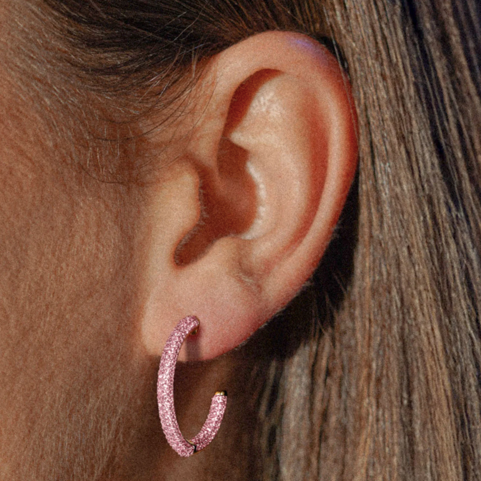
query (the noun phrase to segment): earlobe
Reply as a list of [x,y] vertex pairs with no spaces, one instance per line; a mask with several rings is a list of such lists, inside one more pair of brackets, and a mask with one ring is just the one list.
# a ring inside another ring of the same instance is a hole
[[[170,233],[164,249],[151,249],[149,262],[157,267],[156,274],[150,275],[149,292],[142,329],[144,343],[151,353],[158,354],[176,322],[187,315],[197,315],[201,321],[202,330],[196,338],[196,346],[183,358],[200,359],[212,358],[237,346],[292,299],[312,273],[324,252],[343,206],[356,168],[357,154],[355,117],[347,80],[334,58],[325,48],[301,35],[284,32],[266,32],[236,45],[211,60],[195,96],[202,113],[195,121],[187,149],[175,169],[179,172],[188,172],[176,186],[174,179],[170,188],[179,192],[177,202],[185,203],[185,214],[169,217],[163,226]],[[164,209],[172,204],[167,194]],[[162,242],[153,239],[153,246]],[[151,222],[161,221],[151,216]]]

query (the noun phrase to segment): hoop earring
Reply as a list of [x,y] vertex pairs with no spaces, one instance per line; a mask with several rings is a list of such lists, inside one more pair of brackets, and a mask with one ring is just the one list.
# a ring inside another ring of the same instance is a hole
[[186,440],[181,433],[176,417],[174,403],[174,381],[175,367],[180,350],[185,339],[190,333],[196,335],[200,322],[196,316],[188,316],[179,322],[167,340],[160,362],[158,375],[157,392],[159,415],[163,431],[169,444],[180,456],[188,457],[203,449],[213,440],[219,429],[225,412],[227,401],[227,391],[217,391],[212,399],[208,416],[200,432],[190,441]]

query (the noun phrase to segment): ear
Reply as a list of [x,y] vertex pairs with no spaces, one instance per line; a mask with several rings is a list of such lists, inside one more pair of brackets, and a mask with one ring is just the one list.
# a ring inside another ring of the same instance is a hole
[[265,32],[231,47],[210,60],[194,95],[194,122],[189,125],[191,136],[183,155],[169,168],[152,202],[157,206],[149,218],[153,225],[151,243],[147,248],[149,261],[148,292],[142,323],[142,341],[151,354],[159,355],[170,333],[180,319],[188,315],[197,315],[201,322],[198,334],[188,342],[183,359],[207,359],[215,357],[239,345],[291,300],[314,271],[328,243],[342,209],[356,169],[357,155],[355,115],[348,80],[336,60],[327,49],[305,36],[286,32]]

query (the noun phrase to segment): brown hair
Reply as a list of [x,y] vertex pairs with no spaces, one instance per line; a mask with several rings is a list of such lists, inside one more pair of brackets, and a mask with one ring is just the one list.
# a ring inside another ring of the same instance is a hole
[[[261,421],[257,437],[264,479],[372,480],[475,480],[481,471],[480,315],[481,307],[481,167],[481,107],[480,92],[481,10],[476,0],[220,0],[208,2],[197,0],[45,0],[47,24],[59,34],[57,38],[68,46],[57,62],[92,92],[121,104],[133,116],[167,108],[187,92],[203,60],[250,35],[267,30],[292,30],[325,40],[348,69],[359,116],[360,173],[332,243],[312,281],[275,326],[269,325],[259,336],[277,337],[258,364],[252,385],[261,384],[256,403]],[[142,111],[131,106],[143,98]]]

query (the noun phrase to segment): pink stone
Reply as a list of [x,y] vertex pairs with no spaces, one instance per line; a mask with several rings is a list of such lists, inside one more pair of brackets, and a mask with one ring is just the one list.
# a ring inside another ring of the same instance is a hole
[[161,357],[158,374],[157,395],[161,425],[167,440],[173,449],[181,456],[187,457],[203,449],[213,440],[219,429],[225,412],[227,401],[227,394],[223,392],[217,392],[212,399],[208,416],[201,430],[192,440],[188,441],[182,436],[176,417],[174,403],[174,377],[176,364],[179,353],[185,338],[201,324],[195,316],[188,316],[180,321],[168,339]]

